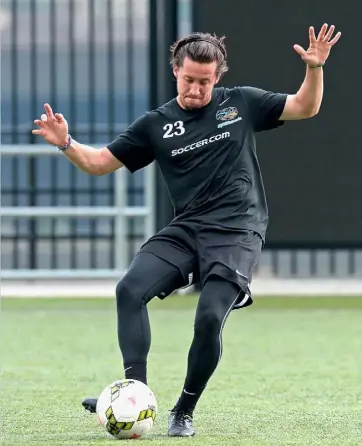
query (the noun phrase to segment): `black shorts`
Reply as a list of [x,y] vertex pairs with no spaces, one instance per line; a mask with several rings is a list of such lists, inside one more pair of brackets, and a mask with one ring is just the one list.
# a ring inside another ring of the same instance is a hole
[[[245,307],[252,303],[250,288],[253,272],[258,262],[263,243],[261,236],[256,232],[249,230],[232,230],[210,225],[185,221],[173,222],[147,241],[139,250],[151,253],[168,262],[178,268],[186,285],[199,280],[202,288],[209,277],[215,275],[237,284],[241,288],[240,299],[236,304],[235,308]],[[193,280],[189,281],[192,275]]]

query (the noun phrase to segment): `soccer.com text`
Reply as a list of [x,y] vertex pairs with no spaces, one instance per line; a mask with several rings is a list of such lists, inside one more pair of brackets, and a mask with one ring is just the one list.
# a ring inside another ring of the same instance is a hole
[[195,143],[188,145],[183,148],[172,150],[172,156],[174,156],[182,154],[182,153],[191,151],[195,149],[215,142],[221,139],[224,139],[230,137],[230,133],[228,132],[224,132],[219,134],[218,134],[211,137],[207,139],[204,139]]

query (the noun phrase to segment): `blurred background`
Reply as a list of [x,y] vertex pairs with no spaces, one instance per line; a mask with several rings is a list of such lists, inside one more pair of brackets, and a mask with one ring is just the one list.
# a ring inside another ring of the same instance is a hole
[[255,294],[362,294],[362,142],[359,103],[362,91],[362,42],[356,38],[360,4],[351,0],[348,8],[336,0],[315,2],[308,0],[298,4],[285,0],[267,3],[260,0],[236,1],[178,0],[2,0],[0,11],[1,53],[1,260],[2,295],[112,295],[116,281],[124,272],[141,244],[171,219],[172,212],[158,168],[151,166],[133,175],[123,170],[104,177],[91,177],[79,171],[54,149],[32,135],[33,122],[42,112],[44,103],[48,102],[68,120],[73,137],[83,143],[102,147],[112,140],[143,112],[174,98],[175,88],[169,63],[169,44],[191,31],[206,31],[226,36],[230,70],[222,81],[222,86],[251,85],[273,91],[295,93],[304,79],[304,66],[292,48],[294,43],[308,46],[308,27],[312,25],[319,29],[324,22],[335,25],[343,33],[325,68],[325,98],[320,114],[311,120],[289,123],[279,130],[258,135],[258,150],[269,204],[270,224],[266,243],[253,285]]

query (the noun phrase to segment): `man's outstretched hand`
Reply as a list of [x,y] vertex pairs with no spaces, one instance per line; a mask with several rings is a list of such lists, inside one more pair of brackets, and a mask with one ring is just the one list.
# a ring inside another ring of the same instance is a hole
[[306,51],[300,45],[294,45],[294,49],[301,57],[308,66],[315,67],[322,66],[328,58],[330,53],[331,48],[337,43],[341,36],[341,32],[339,32],[332,38],[336,26],[332,25],[328,30],[328,25],[324,24],[321,29],[316,39],[314,28],[312,27],[309,28],[309,47]]

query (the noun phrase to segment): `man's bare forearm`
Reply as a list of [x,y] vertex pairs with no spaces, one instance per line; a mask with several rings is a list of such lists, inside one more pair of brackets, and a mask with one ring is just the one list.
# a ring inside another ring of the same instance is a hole
[[318,113],[322,102],[324,86],[323,75],[323,68],[312,68],[307,66],[306,76],[299,90],[296,94],[296,98],[306,116],[312,116]]
[[71,145],[67,149],[63,151],[64,155],[79,169],[86,173],[94,175],[99,175],[103,174],[102,169],[101,159],[101,155],[100,150],[83,144],[81,144],[74,140],[72,140]]

